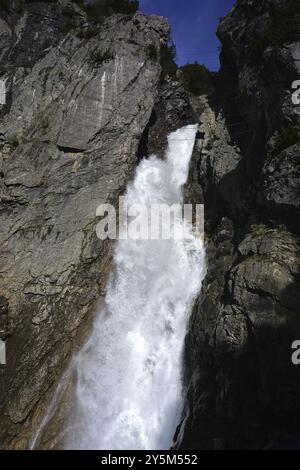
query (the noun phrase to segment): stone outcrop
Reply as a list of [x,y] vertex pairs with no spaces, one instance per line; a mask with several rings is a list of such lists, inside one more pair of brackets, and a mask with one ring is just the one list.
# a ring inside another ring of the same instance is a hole
[[[206,237],[208,274],[201,294],[195,303],[186,344],[186,372],[187,402],[184,420],[177,434],[177,446],[186,449],[221,449],[298,447],[299,441],[298,418],[300,411],[300,370],[292,364],[292,342],[300,338],[300,242],[299,231],[300,209],[299,205],[300,185],[300,145],[294,135],[300,136],[299,108],[291,102],[292,82],[299,78],[299,41],[285,43],[280,46],[267,47],[256,64],[248,60],[256,37],[269,26],[272,6],[286,7],[284,1],[240,0],[227,17],[222,20],[218,33],[223,45],[221,56],[221,70],[216,84],[217,92],[213,97],[194,99],[200,117],[199,131],[186,192],[186,200],[204,203],[206,208]],[[283,145],[279,146],[281,136],[289,134]]]
[[73,2],[26,2],[22,11],[1,12],[0,29],[1,57],[1,79],[7,82],[7,104],[1,107],[0,194],[1,239],[0,338],[6,340],[7,366],[0,366],[0,440],[2,448],[27,448],[43,414],[45,397],[59,377],[76,343],[79,333],[83,336],[101,296],[110,267],[113,244],[96,238],[96,208],[103,203],[115,203],[132,175],[138,159],[138,149],[157,100],[161,71],[160,62],[149,58],[148,47],[157,48],[168,39],[169,27],[165,18],[138,14],[131,16],[113,15],[96,27],[88,24],[84,13]]

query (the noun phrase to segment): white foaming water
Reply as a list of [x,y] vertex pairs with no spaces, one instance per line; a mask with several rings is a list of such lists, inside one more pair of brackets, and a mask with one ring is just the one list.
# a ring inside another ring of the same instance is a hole
[[[115,274],[108,287],[104,308],[97,318],[92,335],[75,359],[77,382],[74,413],[71,419],[72,429],[67,438],[66,449],[146,449],[168,449],[172,443],[173,436],[180,419],[183,406],[182,367],[183,349],[187,323],[193,299],[200,289],[205,272],[204,250],[202,241],[194,236],[187,240],[119,240],[115,256]],[[187,126],[170,135],[167,156],[165,162],[153,156],[139,164],[134,181],[127,190],[128,206],[135,203],[144,204],[148,207],[155,203],[182,203],[182,186],[187,180],[189,164],[195,139],[196,126]]]

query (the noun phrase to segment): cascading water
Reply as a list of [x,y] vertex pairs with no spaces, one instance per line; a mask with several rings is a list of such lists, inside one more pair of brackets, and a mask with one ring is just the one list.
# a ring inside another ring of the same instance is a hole
[[[205,272],[205,261],[203,241],[192,234],[188,239],[152,240],[119,240],[116,248],[115,261],[116,267],[115,274],[108,287],[105,304],[95,323],[92,335],[73,362],[77,378],[74,409],[65,444],[66,449],[132,449],[167,449],[171,446],[174,433],[179,422],[183,408],[182,362],[184,341],[189,315],[194,297],[199,292]],[[182,203],[182,187],[187,179],[190,160],[195,140],[196,126],[187,126],[170,135],[166,159],[162,160],[153,156],[139,164],[134,181],[128,188],[126,197],[128,206],[138,203],[150,208],[151,204],[172,203]]]

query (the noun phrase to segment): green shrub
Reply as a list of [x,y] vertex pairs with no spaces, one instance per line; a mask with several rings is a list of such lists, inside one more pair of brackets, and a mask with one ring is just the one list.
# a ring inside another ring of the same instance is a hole
[[9,0],[0,0],[0,10],[5,11],[9,13],[10,13],[11,5],[11,1]]
[[116,13],[129,14],[134,14],[138,10],[139,6],[139,0],[94,0],[86,5],[85,6],[85,10],[88,16],[89,20],[97,22],[103,17],[109,16]]
[[23,0],[15,0],[11,2],[13,11],[17,13],[19,13],[23,10],[25,1]]
[[84,0],[73,0],[75,4],[76,3],[82,10],[84,10],[86,5],[85,4]]
[[6,140],[6,144],[13,148],[14,148],[18,147],[19,143],[19,140],[17,135],[15,134],[13,134],[9,136]]
[[280,153],[284,150],[294,145],[298,142],[299,138],[299,134],[297,129],[291,125],[280,130],[276,138],[274,146],[274,155],[276,155]]
[[266,31],[256,38],[255,38],[249,51],[249,61],[252,65],[256,65],[261,58],[266,48],[270,46],[274,47],[283,45],[283,44],[299,40],[300,38],[300,4],[299,0],[288,0],[284,6],[278,7],[273,7],[271,14],[271,20],[269,26]]
[[261,223],[262,224],[255,224],[251,226],[251,232],[253,236],[258,238],[262,238],[268,233],[269,229],[266,225]]
[[17,12],[15,13],[21,12],[24,6],[24,0],[0,0],[0,10],[8,12],[6,13],[10,13]]
[[155,62],[157,61],[158,57],[158,53],[157,49],[155,45],[151,45],[147,46],[147,51],[146,49],[147,56],[149,59]]
[[209,95],[214,92],[214,87],[212,77],[212,73],[203,65],[199,64],[197,63],[186,65],[180,68],[180,80],[186,90],[193,94],[197,96],[202,95]]
[[160,62],[162,69],[162,78],[166,78],[164,77],[169,76],[172,78],[176,78],[177,68],[176,60],[177,56],[176,47],[174,43],[170,42],[166,44],[162,44],[160,51]]

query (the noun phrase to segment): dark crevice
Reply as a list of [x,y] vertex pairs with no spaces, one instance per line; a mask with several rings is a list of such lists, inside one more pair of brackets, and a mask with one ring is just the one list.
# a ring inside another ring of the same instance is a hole
[[83,153],[84,151],[84,149],[80,149],[76,148],[63,146],[57,145],[57,148],[61,151],[65,153]]
[[148,144],[149,142],[149,132],[151,127],[156,123],[157,119],[156,111],[154,110],[153,110],[150,117],[149,121],[142,135],[138,146],[137,155],[138,162],[142,160],[144,158],[149,156]]

